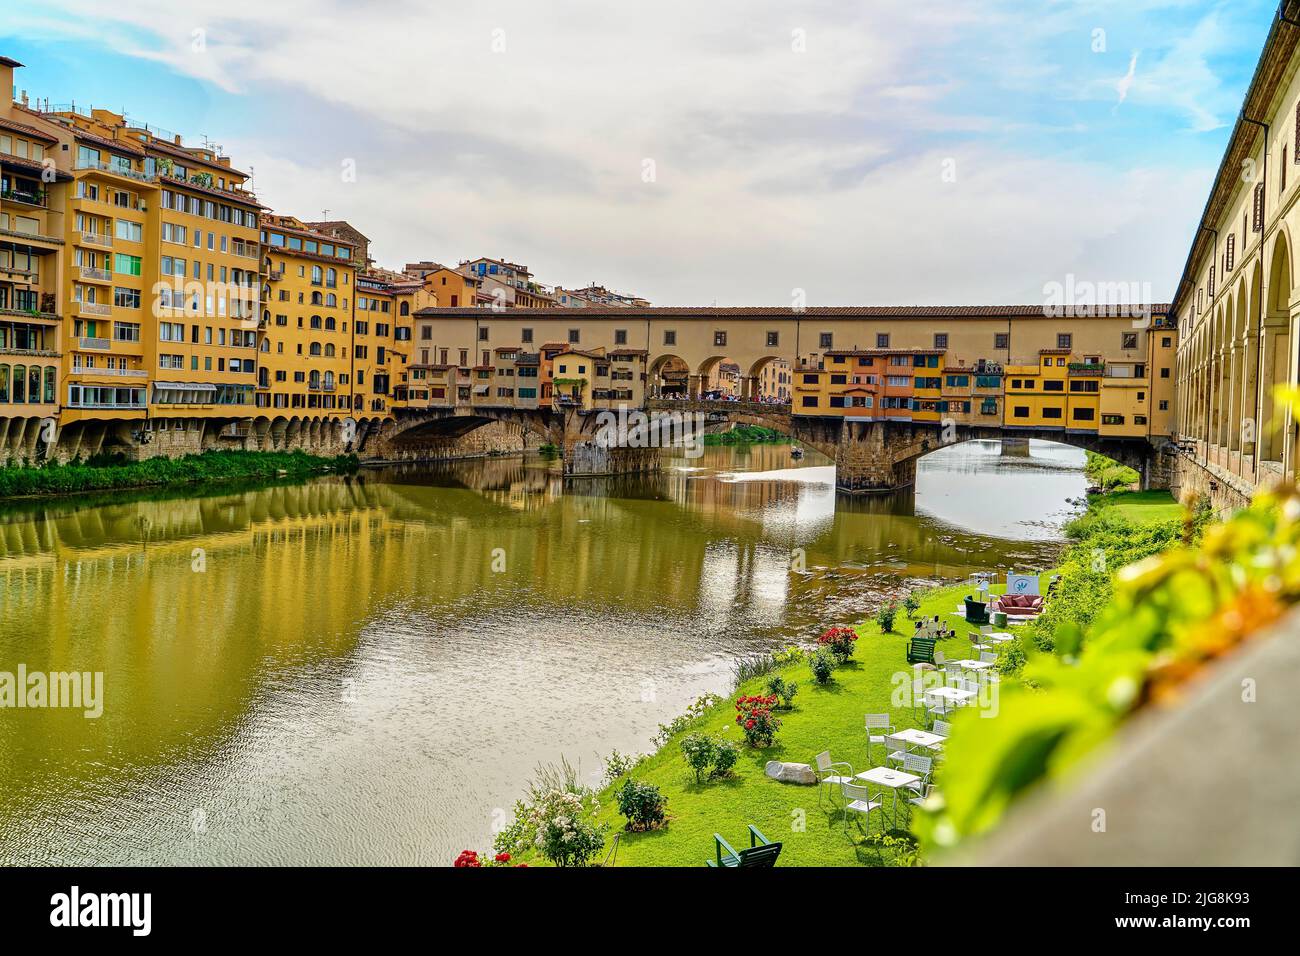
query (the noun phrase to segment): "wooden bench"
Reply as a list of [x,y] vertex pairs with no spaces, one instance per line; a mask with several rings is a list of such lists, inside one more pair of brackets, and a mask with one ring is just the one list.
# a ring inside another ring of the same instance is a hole
[[750,867],[769,868],[774,866],[782,848],[781,842],[771,843],[754,825],[748,825],[752,846],[738,852],[719,834],[714,833],[716,859],[706,861],[707,866],[715,868],[745,868]]
[[935,661],[934,655],[937,641],[933,639],[921,638],[913,638],[907,645],[907,660],[908,664],[923,663],[934,665]]

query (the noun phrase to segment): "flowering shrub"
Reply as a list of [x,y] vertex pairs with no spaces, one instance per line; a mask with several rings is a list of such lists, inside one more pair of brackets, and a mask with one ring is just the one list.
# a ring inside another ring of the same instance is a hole
[[896,599],[891,597],[878,609],[875,620],[880,627],[883,633],[888,633],[892,632],[899,609],[899,605]]
[[636,832],[640,832],[655,829],[666,825],[665,814],[667,800],[655,785],[637,781],[628,778],[615,794],[619,812],[627,818],[627,829]]
[[852,628],[841,626],[835,626],[830,628],[818,637],[818,642],[820,646],[829,650],[837,663],[843,664],[852,658],[858,636]]
[[920,607],[921,603],[919,595],[914,591],[909,591],[906,595],[902,603],[903,608],[909,620],[915,619],[916,614]]
[[[463,850],[453,863],[453,867],[460,868],[480,868],[486,866],[511,866],[511,855],[506,852],[497,853],[490,862],[480,858],[477,852],[472,850]],[[516,863],[514,867],[527,867],[527,863]]]
[[758,748],[771,746],[782,722],[773,715],[773,708],[778,699],[775,695],[767,696],[742,696],[736,700],[736,721],[740,726],[749,746]]
[[604,847],[603,833],[589,820],[598,808],[594,796],[563,790],[552,790],[541,794],[529,812],[529,823],[535,835],[533,844],[549,860],[559,867],[584,866]]

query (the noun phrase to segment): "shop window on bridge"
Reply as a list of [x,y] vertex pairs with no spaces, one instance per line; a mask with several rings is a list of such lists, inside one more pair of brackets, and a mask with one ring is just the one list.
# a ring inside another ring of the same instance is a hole
[[1056,380],[1048,379],[1043,381],[1043,387],[1044,391],[1053,391],[1057,392],[1064,391],[1065,381],[1057,379]]
[[1125,417],[1122,415],[1108,414],[1102,416],[1101,423],[1108,426],[1123,425],[1125,422]]
[[1015,406],[1013,409],[1013,418],[1028,418],[1030,413],[1029,407],[1025,406]]
[[1042,411],[1042,417],[1045,419],[1061,419],[1063,416],[1063,410],[1058,407],[1045,407]]
[[981,406],[981,414],[986,415],[997,415],[997,404],[995,400],[985,400]]
[[835,408],[842,408],[846,407],[845,398],[844,396],[830,396],[829,403],[830,407]]
[[1076,421],[1091,421],[1095,420],[1095,410],[1091,408],[1082,407],[1073,409],[1072,418]]
[[833,385],[842,385],[847,384],[847,375],[843,374],[832,374],[830,380]]

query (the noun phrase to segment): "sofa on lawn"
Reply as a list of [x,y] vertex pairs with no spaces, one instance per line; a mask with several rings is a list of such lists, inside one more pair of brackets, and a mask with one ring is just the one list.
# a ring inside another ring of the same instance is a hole
[[1043,599],[1040,595],[1018,594],[1001,595],[994,603],[994,610],[1004,613],[1011,617],[1030,617],[1038,615],[1043,609]]

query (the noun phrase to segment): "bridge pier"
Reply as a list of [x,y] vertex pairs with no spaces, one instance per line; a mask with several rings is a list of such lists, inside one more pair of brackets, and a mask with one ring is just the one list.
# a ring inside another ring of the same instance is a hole
[[837,492],[854,495],[886,493],[912,486],[915,481],[917,457],[908,454],[911,437],[890,432],[882,422],[857,422],[843,421],[835,454]]

